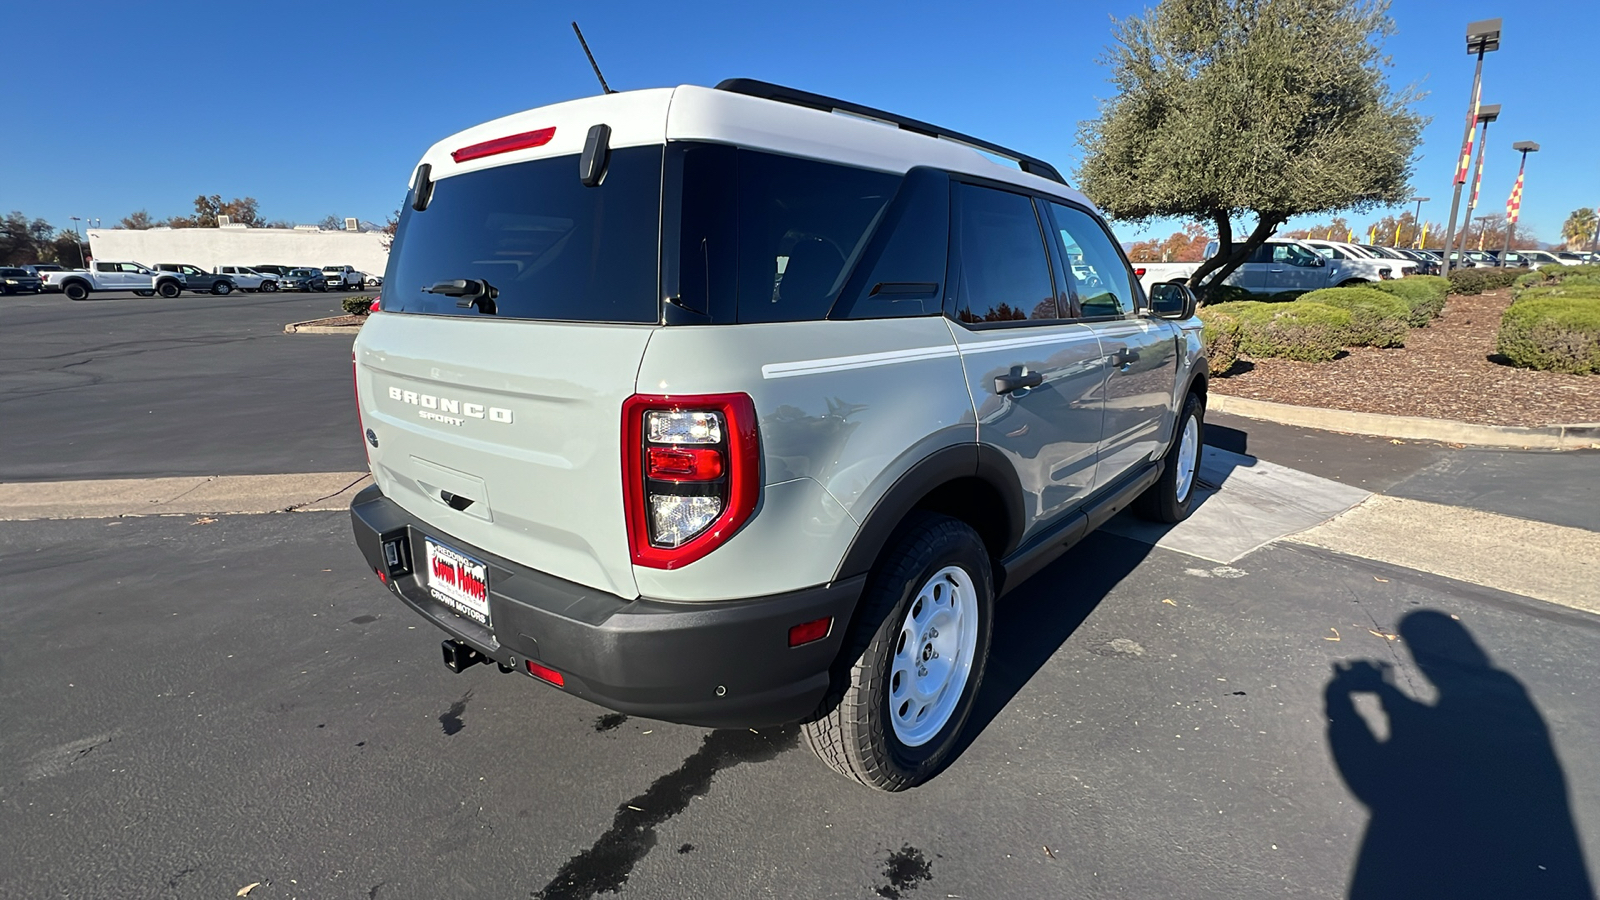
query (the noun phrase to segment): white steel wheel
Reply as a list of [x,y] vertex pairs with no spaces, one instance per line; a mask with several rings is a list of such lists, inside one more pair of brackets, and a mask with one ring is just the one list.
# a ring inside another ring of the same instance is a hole
[[888,704],[891,724],[898,741],[909,747],[920,747],[944,729],[958,705],[971,671],[977,636],[977,594],[970,575],[959,566],[945,566],[928,579],[918,591],[902,623],[890,667]]
[[1199,421],[1191,416],[1185,419],[1181,436],[1176,465],[1177,472],[1175,489],[1176,499],[1180,502],[1187,500],[1195,478],[1199,454]]
[[817,757],[842,775],[878,790],[900,792],[933,778],[954,757],[981,688],[992,634],[994,595],[989,553],[983,540],[968,523],[943,515],[916,511],[902,524],[869,573],[853,623],[831,671],[831,688],[816,712],[802,724],[802,733]]

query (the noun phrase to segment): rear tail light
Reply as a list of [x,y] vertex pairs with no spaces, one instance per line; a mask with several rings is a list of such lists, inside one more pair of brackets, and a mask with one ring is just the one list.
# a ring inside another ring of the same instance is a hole
[[380,311],[381,295],[377,295],[373,300],[369,307],[369,313],[374,313]]
[[754,404],[746,394],[671,396],[635,395],[623,403],[623,444],[624,496],[631,553],[635,565],[672,570],[700,559],[728,540],[753,513],[759,493],[760,461]]
[[1146,274],[1147,270],[1148,269],[1141,267],[1133,269],[1136,277],[1141,278]]

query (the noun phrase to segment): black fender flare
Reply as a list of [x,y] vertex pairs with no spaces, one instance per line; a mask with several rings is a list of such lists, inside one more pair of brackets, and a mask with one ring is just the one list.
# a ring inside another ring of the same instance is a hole
[[976,479],[991,488],[1001,501],[1000,519],[1004,522],[1004,537],[989,548],[996,560],[1013,551],[1025,527],[1023,492],[1013,464],[996,448],[976,443],[960,443],[934,451],[904,471],[881,497],[863,521],[835,574],[836,581],[868,573],[907,515],[939,488],[966,479]]

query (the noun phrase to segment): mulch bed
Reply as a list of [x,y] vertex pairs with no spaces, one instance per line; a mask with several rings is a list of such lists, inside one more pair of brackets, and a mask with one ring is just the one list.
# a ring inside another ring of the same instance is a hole
[[1332,362],[1308,363],[1279,359],[1242,360],[1231,375],[1211,380],[1210,390],[1225,395],[1306,406],[1363,412],[1457,420],[1479,424],[1528,426],[1600,422],[1600,376],[1570,375],[1515,368],[1495,361],[1495,342],[1501,316],[1512,300],[1509,289],[1472,296],[1450,296],[1441,317],[1425,328],[1411,330],[1405,348],[1355,348]]

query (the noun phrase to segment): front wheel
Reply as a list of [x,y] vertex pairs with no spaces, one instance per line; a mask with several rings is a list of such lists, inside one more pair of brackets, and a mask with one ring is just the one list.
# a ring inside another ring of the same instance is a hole
[[992,629],[994,593],[988,552],[978,534],[964,522],[945,516],[920,513],[887,549],[867,579],[858,620],[843,649],[832,689],[817,713],[802,726],[807,743],[824,762],[844,776],[881,791],[898,791],[919,785],[935,775],[949,759],[971,713],[986,665]]
[[149,297],[153,296],[155,292],[152,290],[137,290],[133,292],[140,297]]
[[1134,511],[1142,517],[1157,522],[1173,524],[1186,520],[1192,511],[1204,430],[1204,405],[1198,394],[1190,393],[1184,403],[1173,442],[1165,455],[1162,475],[1133,503]]
[[169,299],[176,298],[180,294],[182,289],[176,281],[169,280],[163,282],[157,286],[156,291],[163,298]]
[[269,293],[278,291],[278,282],[269,280],[264,282],[258,290]]
[[227,295],[232,291],[233,286],[230,282],[224,281],[218,281],[213,284],[211,291],[214,295]]

